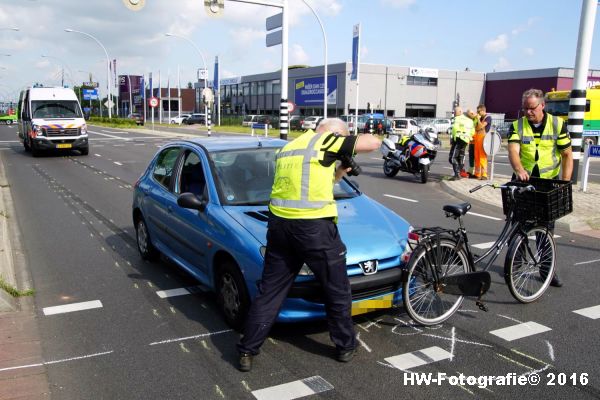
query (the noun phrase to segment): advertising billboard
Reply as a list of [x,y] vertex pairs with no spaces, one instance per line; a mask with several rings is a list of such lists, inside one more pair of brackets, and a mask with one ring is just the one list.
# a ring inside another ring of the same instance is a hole
[[[315,77],[295,80],[295,96],[294,101],[297,106],[323,106],[324,86],[324,80],[322,75],[318,77]],[[328,89],[328,94],[327,103],[330,105],[337,105],[337,75],[329,75],[327,83]]]

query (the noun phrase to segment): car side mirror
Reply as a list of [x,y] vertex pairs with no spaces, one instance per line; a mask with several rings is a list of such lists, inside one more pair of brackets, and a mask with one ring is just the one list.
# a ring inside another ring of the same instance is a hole
[[179,195],[177,199],[177,203],[180,207],[190,209],[195,209],[201,211],[205,211],[207,203],[203,196],[198,196],[190,192],[186,192]]

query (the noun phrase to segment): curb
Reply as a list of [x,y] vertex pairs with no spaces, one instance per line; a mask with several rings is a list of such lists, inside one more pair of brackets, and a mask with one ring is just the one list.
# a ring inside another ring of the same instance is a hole
[[[4,171],[2,160],[0,158],[0,213],[2,213],[0,216],[0,275],[6,282],[12,286],[16,286],[16,278],[14,273],[13,258],[13,253],[10,241],[9,226],[9,219],[14,217],[12,210],[10,199],[10,189]],[[0,312],[5,311],[14,311],[16,308],[16,299],[10,295],[4,290],[0,288]]]

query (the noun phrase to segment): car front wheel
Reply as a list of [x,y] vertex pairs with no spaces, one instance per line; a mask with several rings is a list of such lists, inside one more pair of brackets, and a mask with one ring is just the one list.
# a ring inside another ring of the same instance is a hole
[[236,264],[232,261],[225,261],[219,268],[217,272],[217,293],[219,306],[224,315],[227,324],[236,330],[241,331],[250,305],[250,300],[243,276]]

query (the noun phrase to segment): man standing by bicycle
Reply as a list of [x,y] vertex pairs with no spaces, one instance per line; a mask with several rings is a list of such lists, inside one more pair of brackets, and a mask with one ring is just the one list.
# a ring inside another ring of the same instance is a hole
[[[524,116],[514,122],[510,128],[508,138],[508,148],[509,160],[514,171],[513,178],[522,181],[528,181],[530,177],[538,177],[544,179],[558,179],[560,173],[561,179],[567,181],[571,179],[573,167],[573,158],[570,138],[564,122],[561,118],[549,114],[544,110],[545,106],[544,95],[540,89],[529,89],[522,94],[522,104]],[[561,287],[562,283],[556,272],[550,284],[556,287]],[[551,222],[549,228],[553,231],[555,223]]]
[[463,177],[468,177],[468,175],[463,175],[465,151],[466,146],[471,140],[474,133],[474,126],[472,118],[468,117],[464,115],[461,108],[457,106],[454,110],[454,122],[452,126],[451,147],[449,155],[449,161],[453,167],[454,174],[451,180],[459,180]]

